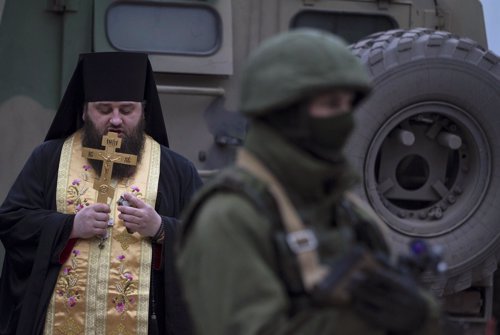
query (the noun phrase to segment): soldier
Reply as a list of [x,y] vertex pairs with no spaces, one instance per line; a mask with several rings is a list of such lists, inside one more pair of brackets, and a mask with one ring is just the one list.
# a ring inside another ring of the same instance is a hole
[[238,152],[235,166],[226,169],[201,191],[186,213],[178,264],[197,334],[438,334],[438,308],[433,299],[416,284],[412,277],[391,264],[387,245],[377,227],[375,215],[357,198],[348,192],[356,180],[342,153],[343,146],[354,125],[353,109],[370,90],[369,78],[358,59],[352,55],[343,41],[331,34],[310,29],[299,29],[276,36],[263,43],[250,57],[243,74],[240,111],[251,121],[244,147]]

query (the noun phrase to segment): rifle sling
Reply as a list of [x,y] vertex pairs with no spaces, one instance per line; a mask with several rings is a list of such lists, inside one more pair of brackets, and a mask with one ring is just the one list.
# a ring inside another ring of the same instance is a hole
[[[287,196],[281,184],[257,158],[245,149],[240,149],[237,154],[236,165],[246,170],[268,184],[270,192],[275,199],[287,233],[288,237],[297,236],[296,242],[300,244],[299,239],[303,237],[311,237],[312,231],[307,229],[290,200]],[[325,277],[328,272],[328,268],[320,264],[317,249],[314,245],[310,245],[303,248],[298,248],[293,250],[297,256],[299,268],[305,289],[308,293],[314,288],[315,284],[319,282]]]

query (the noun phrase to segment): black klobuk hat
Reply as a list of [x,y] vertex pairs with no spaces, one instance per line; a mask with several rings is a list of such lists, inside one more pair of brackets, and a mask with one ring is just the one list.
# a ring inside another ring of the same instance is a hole
[[126,52],[103,52],[101,53],[89,53],[80,55],[77,66],[69,83],[45,140],[65,138],[83,126],[82,116],[84,103],[98,101],[128,101],[145,102],[145,132],[161,144],[168,146],[168,139],[161,107],[152,69],[147,54]]

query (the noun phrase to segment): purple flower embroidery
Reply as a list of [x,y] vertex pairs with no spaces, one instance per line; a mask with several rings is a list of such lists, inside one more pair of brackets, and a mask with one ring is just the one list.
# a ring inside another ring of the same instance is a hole
[[123,272],[123,277],[128,281],[132,281],[133,279],[133,275],[129,272],[125,272],[124,274]]
[[81,204],[79,204],[75,207],[75,211],[77,212],[84,208],[85,207]]
[[76,287],[78,285],[79,277],[78,273],[74,270],[78,267],[78,261],[77,257],[82,253],[77,249],[72,250],[71,265],[63,267],[62,271],[62,275],[57,284],[56,294],[64,299],[65,299],[66,308],[72,308],[77,304],[80,297],[80,293]]
[[77,178],[73,180],[72,185],[74,185],[79,186],[81,181],[81,180]]
[[118,313],[122,314],[125,310],[125,304],[122,302],[118,302],[120,303],[117,303],[115,307]]
[[70,205],[72,205],[74,202],[74,200],[67,200],[67,204]]
[[135,186],[131,186],[132,193],[133,192],[140,192],[140,188],[139,187],[134,185]]
[[74,296],[70,296],[67,303],[69,307],[73,307],[75,306],[77,302],[77,298]]
[[115,306],[115,310],[120,314],[122,314],[129,309],[130,306],[134,304],[135,300],[133,296],[137,292],[136,283],[134,279],[134,275],[129,271],[125,271],[125,255],[122,254],[115,257],[121,263],[117,267],[118,272],[120,276],[119,280],[117,280],[115,286],[117,293],[112,300]]
[[88,171],[92,169],[90,165],[83,165],[83,169],[86,171]]

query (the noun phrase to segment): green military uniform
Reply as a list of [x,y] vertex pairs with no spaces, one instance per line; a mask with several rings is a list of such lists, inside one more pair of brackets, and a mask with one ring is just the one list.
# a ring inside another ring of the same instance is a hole
[[[358,315],[350,303],[335,305],[316,305],[302,285],[302,292],[295,284],[300,275],[293,252],[284,252],[278,238],[277,220],[283,233],[283,218],[272,200],[267,182],[236,166],[228,169],[206,185],[185,214],[184,231],[181,241],[178,262],[181,278],[196,330],[199,335],[232,334],[389,334],[386,329],[377,327]],[[351,211],[345,211],[346,192],[357,181],[340,153],[324,159],[288,139],[288,133],[279,131],[281,121],[268,123],[262,116],[306,98],[317,90],[347,87],[362,96],[368,89],[368,79],[362,68],[343,43],[324,34],[308,31],[300,31],[283,35],[262,46],[251,57],[243,79],[242,96],[242,111],[253,119],[243,148],[264,165],[279,182],[303,224],[314,232],[318,243],[316,248],[321,264],[333,264],[340,259],[355,245],[362,245],[372,252],[388,255],[388,248],[375,224],[375,217],[356,203],[347,201]],[[438,309],[432,299],[428,299],[427,313],[416,334],[438,334]],[[362,221],[366,225],[361,232],[356,230],[353,221]]]
[[[191,228],[179,259],[182,280],[198,334],[343,334],[386,334],[382,331],[376,330],[362,320],[347,306],[336,308],[303,308],[290,317],[293,301],[288,295],[278,269],[282,259],[278,259],[273,240],[273,224],[270,220],[271,216],[261,212],[244,196],[230,192],[218,192],[205,200],[195,215],[195,223]],[[292,198],[293,202],[304,221],[314,227],[320,242],[318,250],[323,261],[331,260],[350,247],[338,227],[332,210],[351,180],[346,171],[334,171],[325,163],[307,156],[286,143],[265,126],[252,128],[247,139],[246,148],[266,163],[271,170],[277,174]],[[333,179],[343,185],[330,192],[323,189],[324,181]],[[434,327],[436,314],[428,319],[428,327]],[[418,334],[434,334],[425,326]],[[379,250],[386,250],[386,245],[381,244],[376,246]],[[258,143],[274,143],[266,146]],[[378,235],[372,239],[378,241]]]

